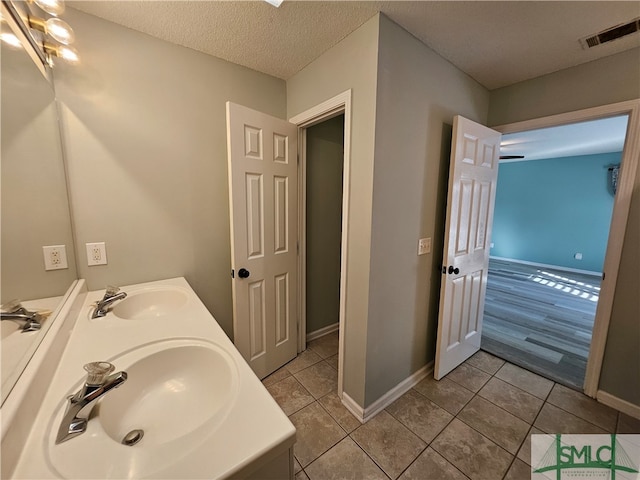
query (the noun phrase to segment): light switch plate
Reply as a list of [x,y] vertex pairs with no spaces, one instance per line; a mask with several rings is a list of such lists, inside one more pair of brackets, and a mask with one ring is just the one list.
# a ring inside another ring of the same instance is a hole
[[427,238],[423,238],[419,240],[418,249],[418,255],[421,255],[426,254],[431,252],[431,238],[429,237]]
[[67,269],[68,265],[66,253],[66,249],[65,245],[55,245],[51,246],[43,246],[43,251],[45,267],[45,270],[49,271],[50,270]]
[[106,265],[107,263],[106,247],[105,242],[99,242],[95,243],[86,243],[87,259],[87,265],[90,266],[102,265]]

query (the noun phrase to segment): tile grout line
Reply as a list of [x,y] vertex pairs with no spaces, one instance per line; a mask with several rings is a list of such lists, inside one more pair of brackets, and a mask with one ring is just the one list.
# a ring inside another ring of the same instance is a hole
[[[473,367],[473,365],[468,365],[486,374],[490,375],[490,378],[475,392],[473,392],[472,391],[473,395],[469,401],[464,405],[456,415],[454,418],[458,418],[458,420],[479,434],[486,439],[491,442],[499,448],[503,450],[509,455],[513,457],[501,478],[504,480],[507,474],[508,476],[509,471],[511,468],[517,457],[517,454],[520,449],[526,440],[526,435],[518,447],[515,454],[512,455],[509,451],[505,448],[498,444],[494,441],[486,436],[486,435],[479,431],[477,429],[470,425],[462,419],[457,417],[464,409],[474,398],[478,396],[480,398],[487,401],[498,408],[508,413],[505,409],[487,399],[484,399],[484,397],[480,396],[479,393],[489,381],[493,378],[497,378],[500,380],[502,380],[498,377],[494,377],[507,362],[505,360],[505,364],[504,362],[497,371],[492,374],[488,373],[481,369],[476,367]],[[462,385],[454,380],[455,379],[449,379],[451,380],[455,383],[464,388],[467,388]],[[511,385],[510,382],[504,382],[507,383]],[[530,429],[526,432],[529,433]],[[500,358],[495,356],[494,356],[496,358]],[[520,417],[515,417],[518,418]]]
[[[552,385],[543,399],[502,378],[496,376],[506,364],[511,364],[534,375],[541,376],[524,368],[507,361],[503,361],[503,363],[492,373],[470,363],[466,365],[488,376],[488,379],[475,391],[470,390],[464,385],[453,379],[450,379],[453,383],[466,390],[472,393],[471,397],[461,408],[457,413],[453,414],[432,400],[421,392],[414,388],[410,389],[439,408],[451,415],[451,419],[445,424],[430,442],[424,442],[425,446],[408,465],[399,474],[396,478],[401,476],[430,448],[438,437],[456,418],[471,429],[490,441],[505,452],[512,457],[511,461],[505,473],[505,477],[514,465],[523,446],[526,441],[530,436],[535,423],[539,417],[542,410],[546,404],[548,404],[599,428],[601,427],[580,416],[554,404],[549,401],[550,396],[558,382],[548,379]],[[510,414],[514,417],[526,423],[528,427],[527,433],[519,444],[514,454],[497,444],[481,432],[465,422],[458,416],[476,396],[497,408]],[[490,399],[483,397],[480,393],[487,384],[493,377],[502,382],[504,382],[515,389],[542,401],[542,403],[535,416],[531,421],[526,420],[508,411]],[[289,414],[292,415],[315,402],[330,416],[341,429],[345,436],[332,445],[308,464],[307,467],[318,460],[333,448],[345,439],[348,438],[358,446],[359,450],[377,466],[382,471],[385,476],[390,477],[384,470],[351,435],[363,425],[358,426],[349,433],[327,409],[319,400],[334,392],[329,392],[316,399],[301,383],[302,388],[313,398],[313,402]],[[411,433],[421,440],[424,441],[411,427],[400,420],[385,408],[386,412],[397,421]],[[320,358],[320,360],[295,373],[298,373],[321,362],[325,362],[329,367],[333,368],[327,360],[329,357],[325,358],[316,352],[312,352]],[[617,431],[620,418],[620,412],[616,412],[615,426],[613,431]],[[455,465],[443,457],[451,466],[464,475],[464,473]],[[289,376],[293,376],[296,381],[300,383],[295,374],[287,370]],[[302,471],[308,476],[305,467],[300,466]],[[443,456],[434,449],[434,452],[441,457]],[[485,352],[495,358],[498,358],[488,352]]]
[[[476,369],[490,376],[490,378],[475,392],[472,391],[452,378],[450,380],[457,384],[459,386],[472,392],[473,396],[471,397],[454,417],[476,432],[513,457],[502,478],[504,479],[509,472],[518,457],[517,456],[520,450],[526,441],[535,421],[538,417],[557,382],[549,379],[553,384],[546,396],[542,399],[522,389],[508,381],[495,376],[506,364],[516,365],[510,362],[503,360],[503,364],[493,373],[487,372],[478,367],[468,364],[467,365]],[[513,454],[500,445],[499,445],[484,434],[457,416],[464,410],[464,408],[477,396],[490,403],[496,407],[506,412],[523,421],[529,425],[529,428],[526,435],[520,443],[515,454]],[[479,395],[480,392],[493,377],[500,380],[521,391],[541,400],[543,402],[541,406],[538,410],[532,424],[512,414],[490,400]],[[534,375],[541,376],[537,374],[521,367],[518,367]],[[487,352],[495,358],[500,358]],[[443,428],[440,433],[444,430]]]

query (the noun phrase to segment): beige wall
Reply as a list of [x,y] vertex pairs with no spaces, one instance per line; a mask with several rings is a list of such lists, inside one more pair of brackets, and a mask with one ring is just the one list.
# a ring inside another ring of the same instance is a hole
[[[15,49],[1,42],[1,85],[2,89],[1,108],[1,227],[1,304],[16,299],[24,301],[63,295],[77,277],[74,260],[73,243],[61,146],[53,88],[24,49]],[[69,269],[45,271],[42,247],[48,245],[66,245]]]
[[[633,99],[640,98],[640,49],[636,48],[620,54],[491,92],[490,115],[490,124],[497,125]],[[600,384],[600,389],[624,400],[640,406],[640,304],[638,297],[640,280],[640,168],[636,177],[625,236]]]
[[347,90],[352,89],[351,171],[349,219],[348,232],[349,237],[347,275],[346,327],[343,333],[346,347],[344,358],[344,391],[360,405],[364,405],[364,396],[369,283],[369,275],[374,142],[378,39],[378,17],[377,15],[287,81],[287,113],[290,118]]
[[340,115],[306,129],[306,136],[306,329],[307,335],[335,324],[339,322],[341,249],[342,231],[342,185],[344,148],[344,115]]
[[602,390],[636,405],[640,407],[640,244],[640,168],[638,168],[629,214],[615,296],[599,387]]
[[[443,228],[445,213],[452,122],[455,115],[459,114],[481,123],[486,123],[490,92],[383,15],[380,24],[373,201],[369,306],[367,347],[366,406],[370,405],[381,396],[434,359],[440,283],[440,270],[444,233]],[[417,256],[418,239],[423,237],[432,237],[432,254]]]
[[640,81],[638,80],[640,68],[640,47],[615,55],[495,90],[491,92],[488,124],[493,126],[603,105],[619,102],[640,97]]
[[[452,120],[456,113],[484,123],[487,117],[489,92],[384,16],[379,16],[370,21],[287,83],[289,117],[349,88],[353,89],[351,200],[349,216],[349,269],[346,332],[345,391],[363,407],[369,406],[389,390],[426,365],[434,357],[439,285],[439,265],[442,248],[444,210]],[[417,257],[417,242],[421,236],[431,236],[434,242],[432,255]],[[360,60],[356,68],[353,58]]]
[[[79,276],[86,279],[90,290],[103,288],[108,284],[122,285],[179,276],[185,277],[228,335],[232,336],[232,323],[225,103],[229,100],[283,118],[286,112],[286,97],[284,81],[154,38],[70,9],[64,17],[74,27],[83,62],[77,67],[58,66],[55,71],[56,88],[62,107],[62,120],[68,165],[72,209],[76,230]],[[109,265],[87,267],[85,243],[106,241]]]

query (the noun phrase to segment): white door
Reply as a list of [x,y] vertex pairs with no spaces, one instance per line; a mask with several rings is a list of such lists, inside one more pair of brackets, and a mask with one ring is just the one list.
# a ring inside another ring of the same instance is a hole
[[446,219],[438,331],[434,373],[436,380],[441,378],[479,350],[480,346],[490,247],[490,243],[499,158],[500,133],[457,115],[454,120]]
[[297,126],[287,122],[227,101],[227,137],[230,197],[233,313],[234,343],[259,378],[264,378],[297,355],[297,225],[298,221],[297,200]]

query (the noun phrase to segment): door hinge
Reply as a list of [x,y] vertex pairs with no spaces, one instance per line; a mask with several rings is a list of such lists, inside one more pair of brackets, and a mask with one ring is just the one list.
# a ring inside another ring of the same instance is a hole
[[297,240],[296,244],[296,248],[298,256],[300,252],[299,246],[299,242]]
[[235,278],[235,273],[233,268],[231,271],[231,277],[234,278]]
[[300,156],[301,155],[297,154],[297,165],[300,165]]

